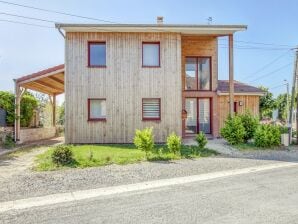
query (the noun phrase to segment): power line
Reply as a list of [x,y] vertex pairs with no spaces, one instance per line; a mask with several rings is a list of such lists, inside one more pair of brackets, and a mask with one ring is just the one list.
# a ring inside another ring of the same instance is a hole
[[274,60],[270,61],[270,62],[259,69],[257,70],[253,73],[244,78],[245,79],[250,78],[250,77],[255,75],[259,73],[274,63],[289,53],[288,51],[284,53],[275,58]]
[[[16,6],[26,8],[42,11],[63,15],[80,18],[96,21],[104,22],[106,23],[121,24],[119,23],[114,21],[85,16],[69,13],[53,10],[35,7],[33,6],[26,5],[10,2],[0,0],[0,3]],[[290,45],[278,44],[269,43],[253,42],[245,41],[235,40],[235,42],[246,43],[262,45],[281,46],[294,47]],[[26,17],[29,19],[33,19],[42,21],[47,22],[55,22],[56,24],[56,21],[53,21],[35,18],[31,17],[32,18]],[[278,49],[280,48],[272,49],[268,49],[260,48],[260,50],[287,50],[285,49]],[[240,49],[259,49],[255,47],[250,47],[244,48],[244,47]],[[25,16],[15,15],[11,14],[11,16],[15,16],[19,17],[26,18]]]
[[115,22],[107,20],[101,19],[90,17],[84,16],[68,13],[63,12],[54,10],[47,9],[35,7],[27,5],[19,4],[11,2],[4,1],[0,0],[0,3],[11,5],[17,6],[20,7],[32,9],[47,12],[54,13],[58,14],[63,15],[74,17],[86,19],[90,20],[103,22],[108,23],[116,23],[117,25],[117,22]]
[[45,28],[48,28],[55,29],[55,27],[46,26],[42,25],[35,24],[22,22],[12,20],[0,19],[1,22],[7,22],[17,24],[19,24],[33,26]]
[[[278,44],[272,43],[257,42],[245,41],[238,40],[234,40],[234,42],[245,43],[257,45],[261,45],[272,46],[287,47],[290,47],[291,48],[295,46],[295,45]],[[226,41],[224,40],[218,40],[221,41]]]
[[269,88],[270,90],[282,87],[286,85],[287,84],[282,84]]
[[250,84],[252,82],[254,82],[260,79],[264,78],[273,74],[287,67],[293,63],[289,63],[285,65],[280,67],[277,69],[271,72],[257,78],[251,81],[250,80]]
[[235,41],[237,42],[244,43],[248,43],[258,45],[276,46],[287,47],[294,47],[294,45],[279,44],[271,43],[254,42],[246,41]]
[[15,17],[28,19],[33,20],[41,21],[43,22],[54,23],[58,23],[57,21],[42,19],[34,17],[29,17],[16,14],[12,14],[3,12],[0,12],[0,15],[6,15]]
[[[109,20],[90,17],[80,15],[69,13],[53,10],[42,8],[26,5],[10,2],[0,0],[0,3],[16,6],[26,8],[42,11],[63,15],[80,18],[96,21],[104,22],[107,23],[120,24],[120,23],[113,21]],[[286,47],[294,47],[290,45],[281,44],[265,43],[259,42],[255,42],[245,41],[235,40],[235,42],[246,43],[261,45],[281,46]],[[283,50],[281,49],[275,49],[278,50]]]

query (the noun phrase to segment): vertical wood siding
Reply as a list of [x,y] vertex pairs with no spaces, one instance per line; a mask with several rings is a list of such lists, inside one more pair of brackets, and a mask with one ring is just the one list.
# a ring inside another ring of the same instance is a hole
[[[235,102],[239,103],[239,101],[242,101],[243,102],[243,106],[237,106],[238,112],[240,114],[244,113],[246,110],[250,111],[253,115],[258,116],[259,116],[259,96],[241,95],[235,95],[234,98]],[[224,123],[229,114],[229,96],[219,96],[218,99],[218,109],[220,116],[219,122],[219,126],[221,129],[224,125]]]
[[[182,62],[181,60],[182,66],[182,96],[183,100],[182,103],[182,107],[185,108],[185,98],[196,97],[200,97],[211,98],[212,106],[211,116],[212,122],[212,132],[213,136],[218,136],[219,128],[218,126],[219,122],[219,114],[217,108],[218,103],[217,100],[217,94],[216,94],[218,75],[218,56],[217,41],[217,37],[211,36],[182,36]],[[185,58],[188,56],[202,56],[211,57],[211,68],[212,90],[210,91],[184,91],[185,87]],[[182,123],[182,129],[185,130],[185,122]]]
[[[154,128],[155,141],[160,142],[164,142],[168,133],[175,132],[181,136],[181,112],[182,108],[181,89],[181,37],[179,34],[165,33],[148,33],[144,34],[136,33],[67,33],[66,40],[65,80],[66,122],[65,126],[66,130],[65,142],[70,143],[127,143],[133,141],[135,130],[150,127]],[[160,52],[161,68],[142,68],[142,41],[160,41]],[[106,41],[106,68],[88,68],[88,41]],[[161,98],[161,121],[142,121],[142,98]],[[87,104],[88,98],[106,98],[107,114],[107,121],[88,121],[88,111]]]

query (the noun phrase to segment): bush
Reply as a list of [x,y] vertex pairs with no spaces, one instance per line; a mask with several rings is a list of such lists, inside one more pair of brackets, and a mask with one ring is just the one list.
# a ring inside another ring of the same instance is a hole
[[[20,111],[20,118],[21,126],[24,127],[28,127],[30,123],[34,113],[34,109],[36,109],[38,105],[38,100],[30,93],[26,91],[23,96],[21,100]],[[0,91],[0,108],[4,109],[7,113],[6,120],[8,126],[12,126],[14,124],[15,114],[15,104],[14,100],[15,100],[14,94],[11,93],[6,91]]]
[[154,138],[152,132],[153,132],[153,128],[146,128],[142,130],[136,130],[136,133],[134,139],[134,143],[137,148],[143,151],[145,151],[146,155],[147,158],[148,156],[148,152],[149,152],[153,151],[154,145]]
[[22,95],[20,110],[21,114],[20,121],[22,127],[27,127],[30,125],[32,118],[34,114],[34,110],[36,109],[38,105],[38,101],[37,100],[31,93],[27,92],[25,92],[23,96]]
[[9,149],[13,148],[14,146],[15,148],[15,143],[13,138],[12,135],[9,134],[5,136],[5,140],[3,144],[4,148]]
[[262,124],[261,126],[260,124],[256,131],[254,137],[254,142],[257,147],[266,147],[279,146],[281,142],[281,134],[279,126],[267,124]]
[[72,146],[68,145],[59,145],[55,147],[52,154],[52,159],[53,163],[57,164],[58,165],[66,165],[72,163],[74,159],[73,160]]
[[244,126],[243,126],[241,118],[238,116],[230,117],[232,116],[230,116],[226,119],[224,127],[220,130],[220,132],[221,136],[227,140],[229,144],[233,145],[242,143],[244,142],[245,130]]
[[250,112],[248,112],[248,111],[243,114],[238,116],[241,118],[242,124],[245,130],[244,138],[244,142],[248,142],[248,140],[252,139],[258,126],[259,122],[257,118],[253,116]]
[[14,94],[11,93],[6,91],[0,91],[0,108],[4,109],[7,113],[6,120],[6,122],[8,126],[12,126],[14,123],[15,113],[14,108],[15,110],[14,101]]
[[182,145],[181,137],[176,135],[177,134],[174,133],[170,134],[167,138],[167,146],[170,152],[173,152],[175,154],[180,154],[181,150],[181,143]]
[[199,134],[197,134],[195,139],[198,145],[199,150],[200,149],[204,149],[207,143],[207,139],[204,133],[203,132],[199,132]]

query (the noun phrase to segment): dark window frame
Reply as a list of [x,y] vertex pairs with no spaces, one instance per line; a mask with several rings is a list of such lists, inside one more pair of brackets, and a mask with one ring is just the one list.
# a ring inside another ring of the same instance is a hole
[[[142,98],[142,121],[161,121],[161,98]],[[153,118],[148,118],[144,117],[144,101],[146,100],[158,100],[159,102],[159,117]]]
[[[186,56],[185,59],[185,65],[184,72],[185,76],[184,81],[184,91],[212,91],[212,83],[213,79],[212,74],[212,56]],[[209,64],[210,76],[210,88],[208,90],[200,89],[199,90],[199,85],[198,68],[198,59],[204,59],[208,58],[210,62]],[[196,78],[196,89],[186,89],[186,59],[189,58],[195,58],[196,60],[196,68],[195,72]]]
[[88,106],[87,104],[88,110],[88,121],[106,121],[106,117],[104,118],[91,118],[90,114],[91,110],[90,111],[91,101],[94,100],[104,100],[106,103],[106,98],[88,98]]
[[105,65],[91,65],[90,62],[91,61],[90,58],[90,46],[93,45],[105,45],[106,49],[105,56],[106,57],[107,50],[107,46],[105,41],[88,41],[88,67],[91,68],[105,68],[107,67],[106,63],[107,65],[107,60]]
[[[142,44],[142,68],[160,68],[161,66],[161,57],[160,53],[161,55],[160,48],[160,41],[143,41]],[[144,45],[146,45],[147,44],[157,44],[158,46],[158,63],[157,67],[156,65],[152,66],[144,65]]]

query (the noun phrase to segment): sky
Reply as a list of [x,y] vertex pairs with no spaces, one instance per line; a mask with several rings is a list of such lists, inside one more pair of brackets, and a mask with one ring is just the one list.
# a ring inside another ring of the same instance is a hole
[[[42,0],[6,0],[10,2],[84,16],[92,17],[119,23],[156,23],[156,16],[164,16],[164,23],[171,24],[207,24],[208,17],[212,17],[212,24],[241,24],[248,25],[248,31],[235,33],[234,67],[235,79],[247,83],[257,86],[262,85],[269,88],[275,95],[286,92],[285,79],[291,84],[294,64],[294,50],[290,50],[298,44],[298,32],[297,25],[298,17],[297,10],[298,0],[252,0],[248,1],[232,0],[186,0],[182,1],[166,0],[128,0],[124,1],[116,0],[83,0]],[[66,23],[96,23],[94,21],[51,13],[5,4],[0,1],[0,90],[13,91],[13,79],[53,66],[64,63],[64,40],[54,27],[53,23],[44,22],[9,16],[4,13],[26,16]],[[228,55],[226,38],[220,38],[219,43],[219,79],[228,79]],[[11,23],[2,20],[10,20],[50,27],[40,27]]]

